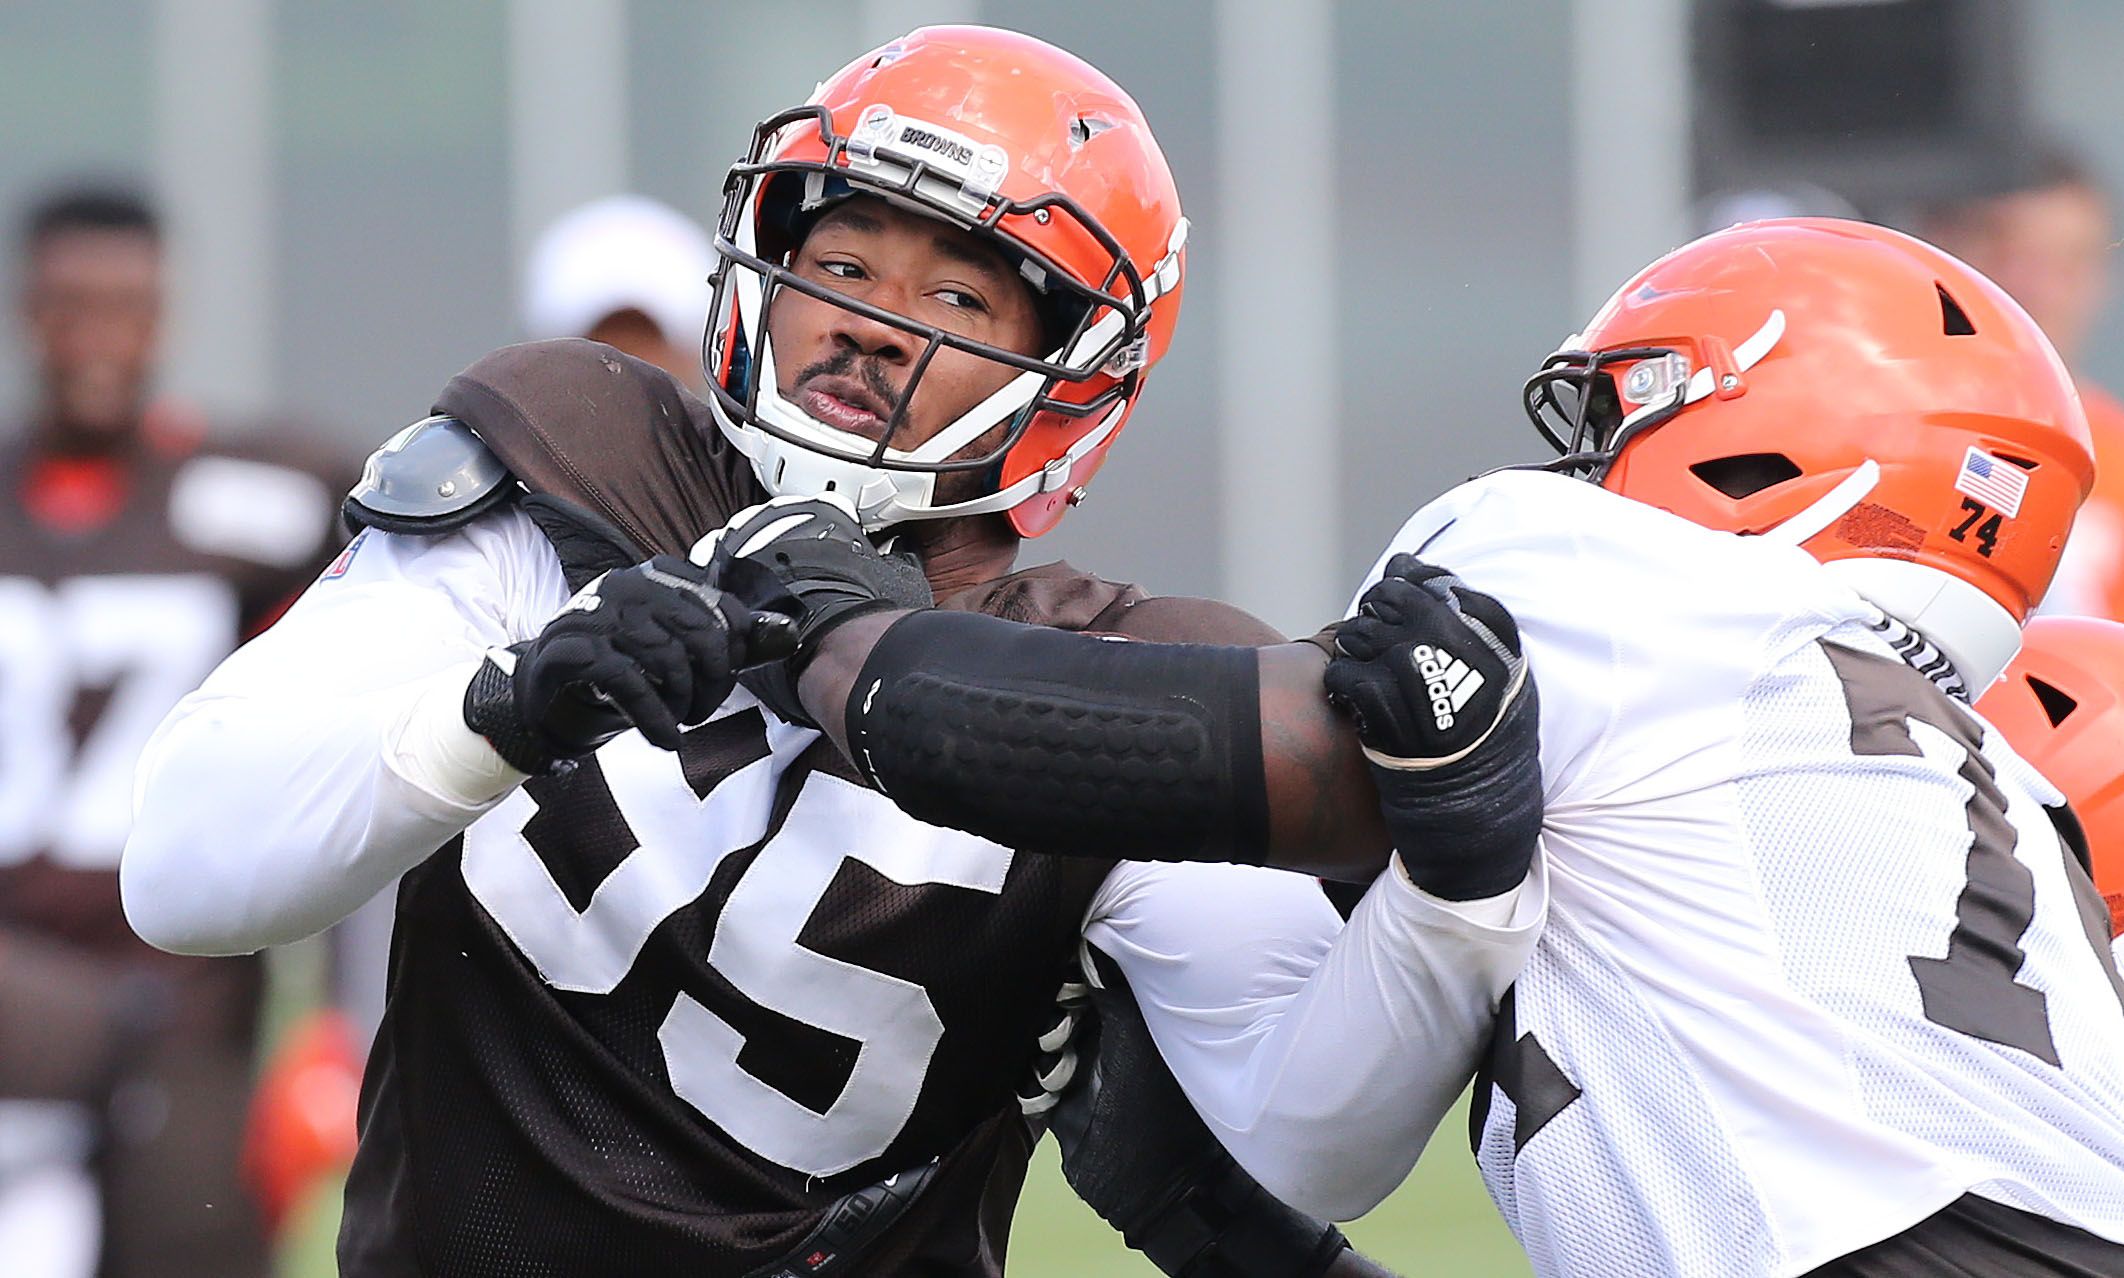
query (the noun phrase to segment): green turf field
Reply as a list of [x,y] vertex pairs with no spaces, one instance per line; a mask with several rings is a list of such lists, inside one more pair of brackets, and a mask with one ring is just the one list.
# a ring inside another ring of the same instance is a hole
[[[1346,1230],[1362,1249],[1406,1278],[1449,1275],[1453,1278],[1520,1278],[1530,1271],[1488,1200],[1466,1151],[1464,1108],[1450,1115],[1408,1183],[1377,1210]],[[1063,1183],[1051,1140],[1040,1148],[1013,1233],[1008,1271],[1012,1278],[1124,1278],[1156,1275],[1156,1270],[1122,1246],[1117,1236],[1077,1201]],[[290,1247],[283,1268],[288,1278],[327,1278],[332,1274],[331,1241],[339,1217],[336,1191],[319,1195]]]
[[[1450,1275],[1454,1278],[1523,1278],[1530,1269],[1488,1199],[1467,1152],[1465,1101],[1446,1120],[1409,1181],[1379,1209],[1345,1229],[1361,1249],[1407,1278]],[[1041,1145],[1013,1233],[1008,1272],[1013,1278],[1155,1277],[1156,1270],[1122,1246],[1117,1236],[1075,1199],[1061,1179],[1052,1141]]]

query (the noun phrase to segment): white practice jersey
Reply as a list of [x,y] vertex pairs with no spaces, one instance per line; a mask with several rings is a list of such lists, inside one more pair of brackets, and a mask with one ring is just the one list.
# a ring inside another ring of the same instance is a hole
[[1879,613],[1800,550],[1703,529],[1576,479],[1512,471],[1465,484],[1415,514],[1389,547],[1452,569],[1514,613],[1540,690],[1551,919],[1504,1012],[1475,1096],[1475,1153],[1493,1196],[1541,1275],[1796,1275],[1898,1233],[1968,1192],[2124,1241],[2124,1004],[2099,918],[2083,912],[2064,848],[2044,807],[2061,798],[1969,711],[1896,656]]

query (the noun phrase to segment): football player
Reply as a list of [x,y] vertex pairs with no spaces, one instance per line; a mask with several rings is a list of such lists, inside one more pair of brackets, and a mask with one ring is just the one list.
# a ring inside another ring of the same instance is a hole
[[[239,952],[314,932],[398,879],[391,1000],[369,1064],[339,1256],[344,1274],[997,1274],[1032,1134],[1016,1102],[1065,965],[1086,940],[1114,957],[1187,1093],[1228,1139],[1336,1206],[1374,1198],[1400,1179],[1452,1094],[1398,1086],[1413,1054],[1471,1060],[1546,902],[1527,825],[1498,857],[1519,869],[1454,896],[1390,882],[1336,940],[1339,921],[1311,880],[1261,869],[1048,859],[905,818],[805,723],[774,676],[732,696],[734,669],[781,650],[788,622],[744,607],[684,556],[696,539],[771,493],[845,495],[855,512],[833,535],[895,534],[904,553],[867,561],[882,597],[1146,639],[1266,643],[1266,627],[1219,604],[1153,598],[1059,565],[1012,571],[1021,538],[1045,532],[1084,492],[1170,339],[1184,280],[1185,224],[1165,161],[1133,101],[1062,50],[1001,30],[934,27],[865,54],[759,130],[725,188],[705,405],[650,367],[589,342],[531,343],[479,361],[374,459],[348,510],[365,527],[344,564],[172,714],[142,767],[139,820],[124,864],[127,907],[143,936],[178,951]],[[1198,1274],[1369,1272],[1335,1232],[1229,1182],[1207,1201],[1165,1202],[1130,1241]],[[1360,753],[1323,710],[1311,719],[1348,802],[1277,804],[1288,837],[1349,874],[1375,874],[1388,848]],[[1422,1026],[1413,1044],[1339,1032],[1384,1017]],[[1320,1101],[1343,1092],[1389,1097],[1360,1116]],[[1264,1104],[1236,1083],[1251,1076],[1289,1081]],[[838,588],[849,616],[875,605],[852,581]],[[1301,1158],[1322,1143],[1351,1151],[1331,1164]]]
[[[1743,225],[1684,246],[1631,279],[1527,384],[1528,411],[1561,459],[1463,484],[1409,519],[1334,639],[1326,691],[1352,708],[1389,815],[1485,800],[1433,772],[1407,743],[1455,718],[1487,646],[1440,624],[1439,607],[1477,615],[1460,575],[1508,606],[1540,682],[1543,844],[1555,895],[1543,937],[1503,1007],[1477,1086],[1471,1142],[1493,1196],[1541,1274],[2083,1275],[2124,1272],[2124,996],[2086,880],[2052,822],[2062,796],[1973,716],[1966,699],[2002,670],[2051,574],[2093,470],[2086,425],[2069,377],[2039,329],[2001,290],[1950,256],[1901,234],[1849,221],[1797,219]],[[1172,650],[1024,631],[987,618],[881,612],[843,624],[802,649],[805,700],[875,782],[913,814],[1009,838],[1020,821],[973,762],[1010,750],[1126,778],[1152,765],[1154,733],[1035,741],[1025,725],[1057,712],[1123,722],[1242,715]],[[1156,855],[1098,805],[1039,808],[1043,847]],[[1261,828],[1217,815],[1218,791],[1207,785],[1167,795],[1171,821],[1219,824],[1220,838],[1164,847],[1177,855],[1259,855]],[[1260,654],[1262,761],[1234,790],[1276,773],[1274,649]],[[1307,1206],[1303,1190],[1258,1167],[1264,1184]],[[779,579],[802,596],[816,589],[785,568]],[[1015,715],[967,712],[1012,697]]]
[[12,1271],[46,1274],[263,1276],[271,1268],[267,1243],[238,1175],[238,1144],[251,1082],[263,970],[255,960],[183,961],[145,947],[126,925],[118,900],[118,864],[127,829],[132,765],[161,716],[244,637],[262,627],[316,575],[339,541],[327,471],[276,441],[237,448],[203,444],[201,423],[153,397],[163,291],[161,226],[151,206],[123,188],[59,190],[28,214],[22,240],[23,327],[38,397],[0,457],[0,863],[0,1251]]
[[2054,783],[2069,802],[2070,811],[2059,818],[2074,832],[2093,884],[2107,905],[2112,935],[2124,934],[2124,769],[2118,761],[2124,760],[2124,624],[2094,618],[2045,616],[2031,619],[2023,631],[2023,644],[2003,676],[1977,701],[1977,709],[2026,761]]

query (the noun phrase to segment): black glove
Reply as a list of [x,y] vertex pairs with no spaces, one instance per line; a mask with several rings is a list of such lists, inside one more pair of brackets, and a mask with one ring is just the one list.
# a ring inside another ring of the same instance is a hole
[[1119,968],[1103,955],[1092,952],[1098,981],[1089,994],[1096,1021],[1079,1035],[1077,1081],[1053,1110],[1052,1128],[1060,1144],[1064,1177],[1079,1197],[1165,1274],[1197,1278],[1318,1278],[1349,1246],[1339,1229],[1296,1211],[1275,1199],[1239,1167],[1197,1115],[1161,1057]]
[[781,497],[743,511],[692,551],[695,561],[708,563],[711,581],[757,608],[774,609],[793,596],[798,626],[795,651],[786,659],[744,673],[743,682],[769,709],[787,722],[816,726],[797,696],[798,680],[823,638],[838,626],[872,611],[930,607],[934,600],[920,564],[912,555],[880,551],[872,542],[851,510],[830,498]]
[[678,749],[681,725],[702,722],[732,693],[737,669],[754,662],[779,658],[794,646],[794,627],[786,616],[755,612],[734,596],[709,585],[706,569],[668,555],[602,575],[582,589],[534,639],[491,654],[466,689],[465,723],[490,741],[509,764],[538,775],[587,755],[631,726],[660,748]]
[[1442,569],[1400,553],[1360,601],[1359,614],[1336,627],[1336,650],[1324,678],[1330,701],[1353,715],[1403,868],[1418,886],[1447,899],[1466,900],[1502,894],[1524,879],[1538,841],[1543,804],[1537,688],[1521,651],[1518,626],[1501,604]]

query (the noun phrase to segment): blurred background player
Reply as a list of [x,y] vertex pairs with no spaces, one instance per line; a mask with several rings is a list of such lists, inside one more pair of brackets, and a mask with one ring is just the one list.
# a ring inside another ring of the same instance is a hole
[[2093,881],[2108,907],[2111,934],[2124,933],[2124,624],[2097,618],[2046,616],[2032,619],[2024,629],[2022,648],[1999,680],[1975,706],[2017,752],[2063,792],[2084,845]]
[[30,1278],[53,1274],[245,1276],[267,1270],[259,1220],[238,1180],[238,1143],[251,1076],[262,972],[258,960],[182,960],[151,950],[130,933],[118,904],[116,868],[129,823],[133,761],[161,714],[245,636],[264,626],[328,559],[335,542],[333,489],[310,469],[257,450],[206,448],[198,419],[153,404],[152,393],[163,299],[161,230],[145,201],[122,188],[85,188],[56,193],[27,212],[19,244],[21,319],[38,391],[0,457],[0,1006],[0,1268]]
[[692,220],[661,202],[639,195],[619,194],[593,201],[558,218],[540,236],[525,267],[522,303],[524,332],[533,339],[581,337],[603,342],[665,370],[693,390],[702,390],[701,342],[710,300],[708,277],[715,264],[708,234]]
[[1981,193],[1934,205],[1918,216],[1911,229],[1989,276],[2026,309],[2074,371],[2096,451],[2096,486],[2082,509],[2042,611],[2124,619],[2124,405],[2080,372],[2090,333],[2110,297],[2116,236],[2112,198],[2086,162],[2062,143],[2048,142],[2035,146],[2011,167],[2012,181]]

